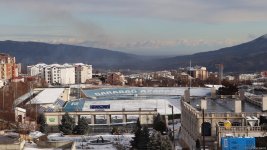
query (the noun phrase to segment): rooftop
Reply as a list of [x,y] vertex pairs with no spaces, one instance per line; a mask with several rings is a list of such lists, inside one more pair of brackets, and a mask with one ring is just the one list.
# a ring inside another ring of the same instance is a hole
[[64,90],[64,88],[46,88],[30,101],[31,104],[50,104],[56,102],[57,100],[63,92]]
[[[171,96],[184,95],[184,91],[189,88],[187,87],[126,87],[122,88],[107,88],[97,89],[91,90],[93,89],[88,90],[84,89],[83,92],[87,97],[96,97],[115,96],[121,96],[125,95],[134,96]],[[199,88],[193,87],[195,88],[191,88],[190,91],[191,96],[205,96],[210,95],[211,89],[209,88]]]
[[[207,99],[207,108],[206,112],[234,112],[235,103],[235,99],[218,99],[214,100],[210,99]],[[246,101],[241,101],[242,105],[241,109],[243,113],[244,112],[261,112],[261,108],[257,106]],[[200,109],[201,99],[199,98],[195,98],[197,99],[192,99],[190,105],[197,109]]]

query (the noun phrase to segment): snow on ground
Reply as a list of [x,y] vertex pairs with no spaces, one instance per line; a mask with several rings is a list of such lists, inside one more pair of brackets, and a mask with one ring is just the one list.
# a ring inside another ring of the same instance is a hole
[[[87,149],[106,150],[106,149],[113,150],[113,149],[116,150],[116,148],[114,147],[113,143],[114,144],[121,144],[127,147],[130,147],[130,141],[132,140],[133,134],[112,135],[108,134],[89,135],[87,136],[63,136],[59,133],[53,133],[55,134],[50,134],[48,137],[49,140],[54,141],[71,141],[76,142],[76,145],[77,149],[81,149],[82,147]],[[111,144],[103,145],[89,145],[90,141],[96,140],[101,136],[102,136],[104,140],[108,140],[111,141],[113,144]]]
[[38,138],[43,135],[45,135],[39,131],[33,131],[35,132],[30,132],[29,136],[32,138]]
[[[80,146],[82,148],[76,148],[76,150],[83,150],[88,149],[103,150],[117,150],[112,144],[104,145],[87,145],[85,143],[83,147]],[[78,147],[78,144],[82,144],[81,143],[77,143],[77,145]]]
[[[77,150],[87,149],[104,150],[116,150],[116,146],[115,148],[114,144],[119,144],[123,145],[127,148],[128,147],[130,147],[130,142],[134,136],[133,134],[112,135],[103,133],[103,134],[94,135],[80,136],[64,136],[60,133],[54,133],[48,135],[48,139],[52,141],[71,141],[76,142],[76,146]],[[46,148],[38,148],[36,144],[34,143],[30,143],[26,142],[25,145],[24,150],[35,150],[39,149],[44,150],[60,150],[62,149]],[[101,136],[102,136],[104,140],[108,140],[113,143],[110,144],[102,145],[93,145],[89,144],[90,142],[91,141],[96,140]]]
[[63,149],[51,148],[40,148],[34,143],[33,142],[31,143],[26,142],[24,146],[24,149],[22,150],[61,150]]

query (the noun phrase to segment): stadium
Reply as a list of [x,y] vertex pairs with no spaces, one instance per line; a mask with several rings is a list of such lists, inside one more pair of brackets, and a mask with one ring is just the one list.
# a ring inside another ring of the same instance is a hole
[[[188,88],[182,87],[177,88],[157,87],[125,87],[121,88],[109,88],[89,89],[85,89],[81,90],[82,98],[75,99],[67,101],[61,106],[57,105],[57,109],[53,109],[45,110],[44,113],[47,119],[48,125],[53,127],[59,125],[62,117],[67,111],[74,119],[77,124],[79,118],[84,117],[87,119],[89,124],[96,129],[98,127],[109,126],[113,126],[130,125],[136,123],[137,118],[141,119],[140,120],[141,124],[152,124],[154,116],[158,114],[165,117],[167,123],[168,121],[168,117],[172,115],[177,117],[181,114],[180,105],[180,100],[184,93]],[[194,97],[201,97],[210,95],[211,88],[190,88],[190,95]],[[54,102],[58,105],[58,99]]]

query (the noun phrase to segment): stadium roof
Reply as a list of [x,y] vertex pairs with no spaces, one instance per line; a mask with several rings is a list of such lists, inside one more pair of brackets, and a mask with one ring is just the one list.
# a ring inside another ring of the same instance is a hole
[[[130,95],[145,96],[171,96],[184,95],[184,91],[189,88],[185,87],[173,87],[175,88],[167,87],[133,87],[135,88],[129,87],[131,88],[108,88],[89,90],[83,90],[83,92],[86,96],[90,98],[95,97],[114,96]],[[190,89],[190,95],[193,96],[205,96],[210,95],[211,89],[209,88],[195,88],[195,87]]]
[[159,113],[163,115],[165,114],[169,115],[172,114],[171,109],[169,106],[170,105],[174,106],[174,114],[181,114],[180,105],[180,96],[172,97],[174,96],[165,96],[165,98],[161,97],[162,98],[148,98],[148,99],[144,97],[140,99],[134,99],[114,100],[102,100],[82,99],[74,101],[67,102],[67,104],[65,105],[63,110],[67,112],[84,111],[121,111],[124,109],[127,111],[136,111],[140,108],[144,110],[153,110],[156,108],[158,112]]
[[30,101],[31,104],[51,104],[55,103],[62,93],[63,93],[64,89],[65,88],[46,88]]

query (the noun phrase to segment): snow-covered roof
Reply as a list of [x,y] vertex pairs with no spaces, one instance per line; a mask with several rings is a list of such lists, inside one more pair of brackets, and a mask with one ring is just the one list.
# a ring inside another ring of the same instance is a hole
[[55,103],[62,93],[63,93],[64,89],[65,88],[46,88],[30,101],[32,105],[33,104],[50,104]]
[[47,66],[47,64],[43,63],[39,63],[34,66],[39,67]]
[[[131,95],[145,95],[152,96],[154,95],[159,96],[159,95],[163,96],[180,95],[184,95],[184,91],[189,88],[187,87],[131,87],[127,88],[111,88],[93,89],[87,89],[83,90],[83,93],[88,97],[99,97],[112,96]],[[211,91],[210,88],[195,87],[191,87],[190,91],[191,95],[192,96],[204,96],[209,95]]]
[[64,110],[64,111],[68,112],[79,111],[95,111],[100,108],[93,108],[90,106],[109,106],[108,108],[104,108],[105,111],[120,111],[124,109],[128,111],[136,111],[140,108],[144,110],[154,110],[156,107],[159,114],[165,114],[169,115],[172,114],[172,109],[168,106],[170,105],[174,106],[174,114],[181,114],[180,105],[180,97],[170,97],[168,96],[164,98],[147,98],[149,99],[143,98],[137,99],[117,100],[103,100],[95,99],[97,100],[87,99],[82,99],[74,101],[70,101],[65,105]]
[[223,87],[223,85],[217,85],[205,84],[205,86],[210,88],[215,87],[216,91],[217,90],[221,87]]
[[79,66],[84,66],[86,64],[80,63],[76,63],[73,65],[77,66],[81,65]]

